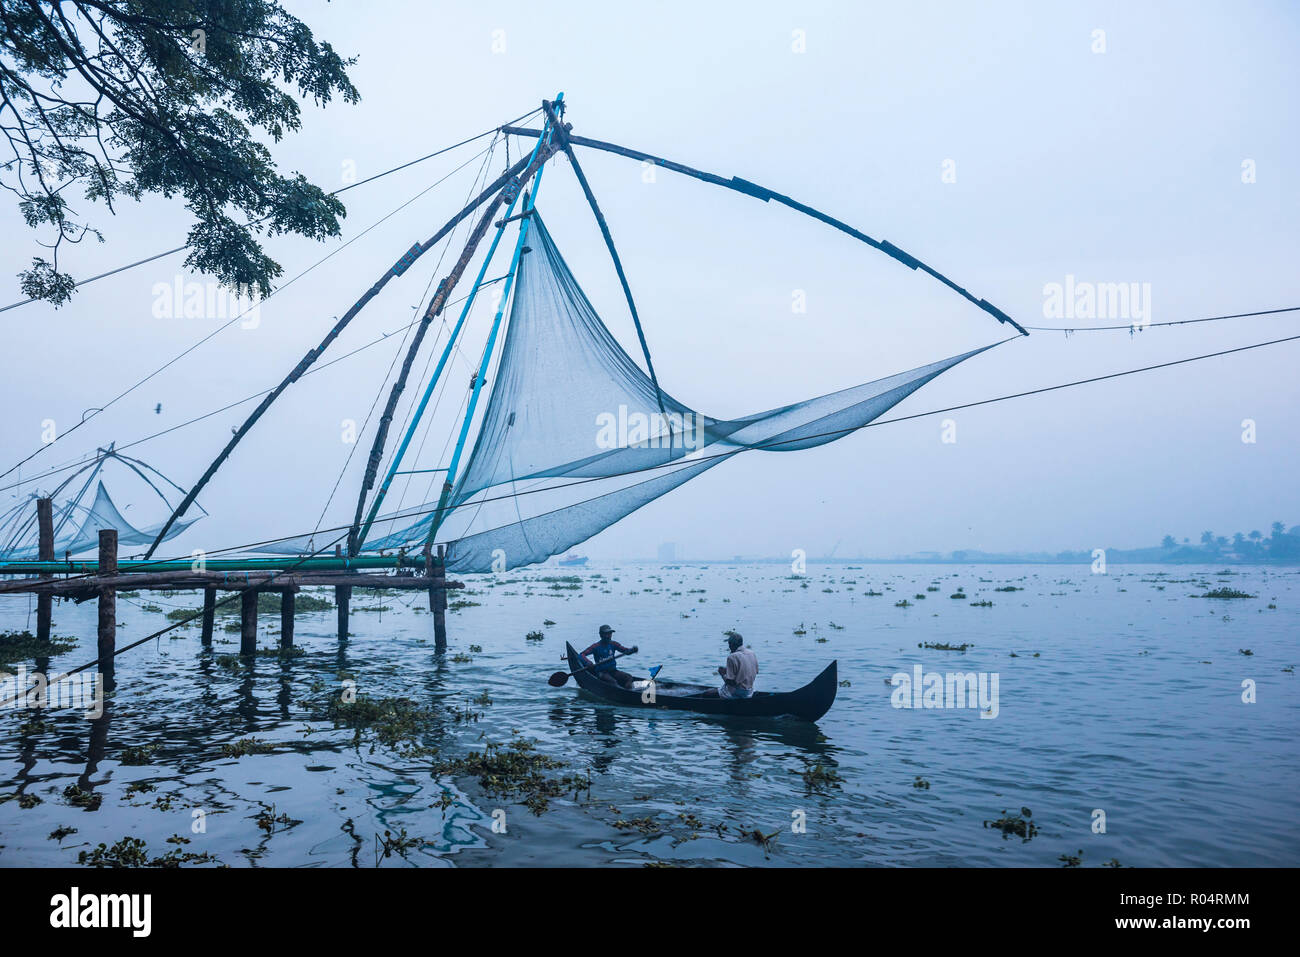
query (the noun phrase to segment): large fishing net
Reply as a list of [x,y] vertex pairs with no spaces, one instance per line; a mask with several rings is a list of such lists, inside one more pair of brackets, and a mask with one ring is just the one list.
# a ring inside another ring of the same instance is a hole
[[[449,543],[446,565],[455,573],[497,571],[539,562],[565,551],[706,470],[745,450],[794,451],[828,443],[868,424],[935,377],[991,345],[869,383],[742,418],[722,420],[700,414],[668,395],[658,393],[652,380],[622,348],[598,316],[560,254],[539,215],[533,213],[528,251],[521,259],[502,353],[472,452],[453,489],[436,539]],[[407,511],[417,521],[365,544],[366,552],[422,547],[435,520],[435,502]]]

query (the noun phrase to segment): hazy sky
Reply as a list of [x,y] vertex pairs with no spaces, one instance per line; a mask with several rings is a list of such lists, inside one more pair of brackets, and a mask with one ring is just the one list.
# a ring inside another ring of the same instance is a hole
[[[1028,325],[1113,324],[1043,316],[1048,283],[1137,283],[1149,290],[1152,323],[1300,304],[1299,14],[1292,3],[1024,3],[450,4],[377,2],[288,4],[319,35],[360,60],[351,72],[363,102],[307,111],[303,131],[273,147],[280,166],[334,189],[507,121],[564,90],[574,131],[767,185],[899,245]],[[1296,491],[1300,342],[956,413],[956,443],[942,442],[942,415],[867,430],[816,451],[741,456],[652,504],[582,547],[591,556],[650,555],[661,541],[676,541],[687,555],[885,555],[929,549],[1048,549],[1155,544],[1166,531],[1180,538],[1300,522]],[[925,277],[807,217],[662,171],[649,183],[636,162],[592,152],[581,157],[619,245],[664,389],[711,416],[737,416],[867,381],[1006,337],[1008,328]],[[397,213],[261,306],[257,328],[230,328],[23,468],[59,466],[108,441],[129,442],[273,385],[413,242],[425,240],[464,202],[481,159]],[[65,429],[219,325],[220,318],[157,317],[157,284],[190,281],[178,255],[91,285],[59,311],[42,304],[1,313],[4,377],[0,440],[5,468],[40,444],[43,419]],[[166,550],[225,546],[313,529],[353,447],[342,440],[343,420],[364,421],[401,346],[400,335],[303,381],[277,404],[200,498],[212,515]],[[892,414],[918,412],[1300,333],[1300,314],[1145,331],[1029,336],[967,362],[910,398]],[[598,232],[565,162],[549,165],[538,204],[569,263],[616,336],[636,355],[634,332]],[[472,157],[488,140],[348,192],[344,239],[323,244],[279,237],[266,243],[290,279]],[[108,242],[69,253],[64,262],[77,276],[97,273],[183,242],[189,220],[180,204],[154,199],[96,219]],[[131,450],[186,485],[196,479],[252,405],[248,403]],[[327,359],[409,323],[425,302],[441,250],[429,253],[358,317]],[[20,299],[14,274],[38,251],[9,201],[1,205],[4,303]],[[325,521],[349,520],[370,441],[363,432]],[[479,310],[451,376],[458,391],[468,382],[490,315]],[[418,461],[433,468],[451,426],[449,399]],[[157,521],[139,486],[123,481],[120,495]],[[1257,442],[1242,442],[1243,419],[1255,421]],[[422,501],[422,486],[397,497],[408,506]]]

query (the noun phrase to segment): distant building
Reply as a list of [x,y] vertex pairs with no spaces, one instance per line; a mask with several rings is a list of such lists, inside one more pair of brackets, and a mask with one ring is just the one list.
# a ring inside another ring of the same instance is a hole
[[657,555],[659,561],[669,563],[673,562],[677,560],[677,544],[673,542],[662,543],[658,546]]

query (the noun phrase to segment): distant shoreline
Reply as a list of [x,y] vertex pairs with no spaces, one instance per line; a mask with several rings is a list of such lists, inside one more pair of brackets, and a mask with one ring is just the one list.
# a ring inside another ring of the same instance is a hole
[[[1019,557],[1015,556],[941,557],[859,558],[808,558],[804,561],[809,565],[853,564],[868,565],[951,565],[956,566],[1003,565],[1090,566],[1093,560],[1091,555],[1080,554],[1076,557]],[[1168,558],[1162,559],[1125,557],[1121,554],[1107,552],[1106,559],[1108,565],[1134,565],[1248,567],[1300,567],[1300,560],[1255,560],[1216,558]],[[721,558],[679,559],[667,561],[651,558],[613,559],[630,563],[666,566],[728,564],[791,564],[788,558],[735,557]]]

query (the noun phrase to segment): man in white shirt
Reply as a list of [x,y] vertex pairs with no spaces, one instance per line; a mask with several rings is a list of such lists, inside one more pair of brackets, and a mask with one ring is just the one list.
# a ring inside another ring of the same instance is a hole
[[759,670],[757,658],[752,648],[744,645],[743,637],[736,631],[727,632],[729,654],[725,665],[718,668],[718,674],[723,678],[723,685],[717,692],[718,696],[724,698],[747,698],[752,695],[754,682]]

